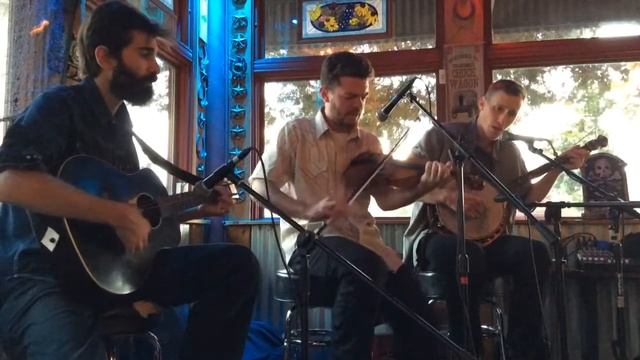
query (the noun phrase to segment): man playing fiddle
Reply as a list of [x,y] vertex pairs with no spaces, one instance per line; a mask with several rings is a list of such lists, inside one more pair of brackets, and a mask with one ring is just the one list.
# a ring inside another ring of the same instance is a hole
[[[327,225],[320,240],[342,255],[418,313],[424,318],[428,317],[424,299],[414,278],[395,251],[383,243],[374,219],[368,210],[371,194],[382,209],[389,209],[410,203],[440,184],[449,176],[451,166],[429,161],[425,165],[425,172],[416,186],[410,189],[402,189],[387,185],[375,186],[359,197],[350,206],[346,204],[350,189],[346,189],[343,175],[354,157],[364,153],[381,154],[381,146],[376,136],[358,127],[369,92],[369,82],[374,75],[372,65],[364,57],[348,52],[340,52],[328,56],[322,64],[320,92],[324,105],[313,118],[300,118],[287,123],[279,133],[275,147],[265,153],[265,169],[270,198],[273,203],[310,230],[317,229],[324,221]],[[370,359],[377,308],[380,304],[379,296],[347,268],[315,246],[310,250],[311,304],[332,306],[332,359]],[[381,304],[384,312],[393,327],[400,358],[428,358],[432,349],[425,345],[425,335],[409,319],[390,308],[390,304]],[[294,250],[298,233],[287,224],[281,221],[282,244],[293,270],[298,269],[303,256]],[[259,166],[251,176],[251,185],[262,194],[266,194],[263,169]]]
[[[510,275],[513,279],[513,290],[510,303],[508,344],[513,358],[545,359],[540,290],[544,288],[550,265],[549,253],[544,243],[515,235],[503,234],[484,247],[475,242],[467,240],[466,248],[469,259],[469,314],[475,350],[480,350],[480,331],[478,313],[478,302],[481,289],[489,276]],[[525,98],[525,91],[521,85],[511,80],[499,80],[490,85],[485,95],[479,99],[479,114],[474,121],[467,123],[450,123],[446,125],[455,137],[507,186],[528,172],[516,146],[512,142],[502,141],[502,135],[515,120]],[[456,211],[457,193],[454,186],[443,186],[435,189],[415,204],[409,227],[404,237],[420,269],[443,274],[447,280],[447,299],[449,315],[450,337],[459,344],[464,346],[464,315],[456,275],[456,236],[440,226],[434,204]],[[417,161],[449,159],[449,151],[453,146],[436,128],[427,132],[412,151],[411,160]],[[548,193],[561,171],[554,168],[533,185],[528,179],[509,189],[528,203],[541,201]],[[467,219],[482,218],[493,199],[484,199],[476,194],[466,191],[464,201],[464,212]],[[564,165],[570,169],[579,168],[588,155],[588,151],[575,146],[560,155],[567,160]],[[511,228],[515,211],[508,208],[506,230]],[[474,173],[475,169],[466,166],[467,171]]]

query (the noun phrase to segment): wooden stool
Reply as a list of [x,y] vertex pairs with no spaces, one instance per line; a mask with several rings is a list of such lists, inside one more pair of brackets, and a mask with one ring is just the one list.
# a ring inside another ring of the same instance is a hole
[[[424,271],[418,273],[418,277],[423,293],[427,296],[427,300],[430,305],[434,306],[434,313],[437,324],[433,324],[443,333],[448,336],[448,326],[447,322],[446,297],[446,280],[443,275],[435,272]],[[503,331],[504,327],[503,312],[498,302],[494,300],[495,296],[495,285],[492,281],[486,289],[482,299],[483,303],[488,304],[491,308],[492,321],[485,323],[481,322],[481,334],[482,338],[495,342],[495,349],[485,349],[486,355],[496,358],[496,351],[500,359],[505,360],[504,337]]]

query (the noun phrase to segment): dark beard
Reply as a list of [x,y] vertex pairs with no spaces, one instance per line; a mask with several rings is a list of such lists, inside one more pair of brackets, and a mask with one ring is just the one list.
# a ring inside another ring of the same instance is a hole
[[134,74],[122,64],[121,60],[114,71],[110,86],[110,90],[113,95],[134,105],[145,105],[151,100],[154,94],[152,83],[157,80],[157,75],[151,75],[144,77],[138,77]]

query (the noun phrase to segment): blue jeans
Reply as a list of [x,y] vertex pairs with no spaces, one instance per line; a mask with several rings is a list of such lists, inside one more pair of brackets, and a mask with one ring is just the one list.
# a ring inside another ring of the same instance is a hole
[[[149,300],[166,307],[192,303],[184,337],[176,336],[169,331],[160,331],[159,336],[166,335],[172,339],[159,339],[168,345],[178,340],[182,359],[240,359],[255,299],[259,277],[257,260],[248,248],[235,245],[216,244],[212,245],[180,247],[161,251],[156,257],[148,281],[136,292],[125,298],[113,298],[114,302],[131,302],[142,299]],[[76,301],[61,289],[54,279],[20,276],[8,279],[0,292],[2,303],[0,310],[0,335],[5,349],[13,358],[35,360],[98,360],[106,358],[98,317],[105,310],[102,304],[110,302],[100,298],[95,304]],[[164,359],[170,358],[171,350],[162,354]]]

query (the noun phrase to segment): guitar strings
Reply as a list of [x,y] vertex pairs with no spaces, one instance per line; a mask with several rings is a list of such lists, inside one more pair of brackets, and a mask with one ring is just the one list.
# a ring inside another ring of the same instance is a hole
[[[169,206],[181,203],[186,203],[190,201],[197,201],[197,203],[194,207],[207,203],[207,198],[203,198],[203,200],[199,200],[196,196],[191,193],[180,193],[167,196],[167,198],[174,198],[169,200],[164,201],[161,203]],[[154,198],[150,197],[150,204],[136,204],[139,210],[152,210],[159,209],[163,206]]]

